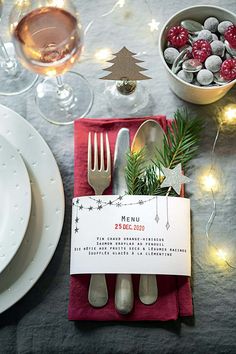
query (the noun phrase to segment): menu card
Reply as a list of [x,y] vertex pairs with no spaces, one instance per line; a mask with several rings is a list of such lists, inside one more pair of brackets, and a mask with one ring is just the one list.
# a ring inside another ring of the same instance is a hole
[[148,274],[191,275],[190,223],[190,200],[185,198],[158,196],[132,196],[104,195],[102,196],[88,196],[73,199],[72,218],[71,259],[71,274],[121,273],[136,274]]

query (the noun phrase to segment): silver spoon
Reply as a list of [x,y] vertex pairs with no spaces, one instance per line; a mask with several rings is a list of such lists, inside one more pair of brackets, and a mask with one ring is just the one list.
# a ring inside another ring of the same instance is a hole
[[214,83],[215,83],[220,86],[222,86],[230,82],[230,80],[226,80],[221,76],[219,72],[214,74],[214,80],[213,78]]
[[179,55],[176,58],[173,64],[171,69],[174,74],[176,74],[181,68],[183,62],[188,58],[186,54],[187,54],[188,50],[189,50],[187,46],[183,51],[181,51]]
[[200,23],[196,21],[192,20],[184,20],[180,22],[181,26],[188,30],[189,33],[191,34],[195,34],[199,32],[204,29],[203,25]]
[[235,58],[236,56],[236,49],[230,47],[229,42],[225,40],[224,44],[225,44],[226,51],[233,57]]
[[[136,133],[132,143],[131,150],[133,152],[137,152],[145,148],[146,158],[145,162],[146,166],[150,165],[155,157],[158,149],[160,150],[163,149],[163,139],[165,134],[159,123],[153,120],[147,120],[140,126]],[[150,305],[156,302],[158,295],[158,290],[156,278],[156,275],[147,275],[140,275],[139,290],[139,297],[142,303],[146,305]]]
[[192,46],[194,42],[198,39],[198,35],[197,34],[195,35],[189,35],[189,37],[188,41],[190,44]]
[[195,73],[201,70],[203,66],[201,62],[197,59],[189,59],[185,61],[184,60],[182,67],[184,71],[189,72]]

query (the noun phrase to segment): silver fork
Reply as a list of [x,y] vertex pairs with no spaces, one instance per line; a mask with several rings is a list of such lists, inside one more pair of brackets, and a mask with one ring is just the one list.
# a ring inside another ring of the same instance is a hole
[[[91,131],[88,136],[88,168],[87,172],[89,185],[94,189],[95,195],[102,195],[105,189],[110,185],[111,181],[111,162],[110,147],[108,138],[108,134],[105,135],[106,155],[107,165],[105,169],[104,154],[104,142],[103,133],[100,133],[100,168],[98,165],[98,150],[97,133],[94,133],[94,163],[92,168],[92,152]],[[88,300],[91,305],[95,307],[101,307],[105,306],[108,300],[108,293],[106,281],[105,274],[92,274],[90,280],[88,295]]]

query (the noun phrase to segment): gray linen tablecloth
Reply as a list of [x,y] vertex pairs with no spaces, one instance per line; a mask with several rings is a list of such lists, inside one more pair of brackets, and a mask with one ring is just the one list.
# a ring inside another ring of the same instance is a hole
[[[70,230],[71,214],[71,199],[73,195],[73,126],[60,127],[49,124],[41,118],[34,107],[33,90],[21,96],[8,98],[0,97],[0,103],[6,105],[22,115],[37,129],[47,142],[55,155],[63,178],[66,198],[66,212],[64,226],[59,245],[51,262],[38,282],[26,296],[14,306],[0,316],[0,353],[149,353],[236,353],[235,270],[220,268],[210,259],[204,234],[206,222],[210,214],[211,202],[208,194],[199,189],[198,178],[201,168],[210,163],[210,151],[216,131],[215,118],[219,108],[236,100],[236,89],[232,90],[226,97],[214,104],[206,106],[198,106],[183,102],[170,91],[157,49],[157,37],[160,31],[151,34],[147,25],[153,17],[160,22],[160,28],[168,18],[181,9],[191,5],[196,5],[195,1],[162,1],[148,0],[149,8],[144,0],[126,0],[126,8],[116,10],[111,16],[99,17],[113,7],[115,0],[78,0],[77,3],[84,25],[95,20],[86,37],[86,56],[75,69],[87,77],[95,90],[95,102],[89,117],[107,117],[112,116],[101,93],[103,81],[97,79],[103,75],[102,68],[109,66],[97,61],[93,56],[96,49],[108,47],[117,52],[124,45],[134,52],[147,52],[141,57],[146,62],[142,65],[148,69],[147,74],[153,78],[146,83],[152,95],[152,102],[145,110],[144,115],[165,114],[170,118],[178,107],[186,106],[192,114],[196,114],[205,120],[205,124],[199,156],[194,160],[190,176],[193,182],[187,188],[191,198],[193,217],[193,273],[192,280],[195,317],[191,319],[168,323],[74,323],[67,320],[69,281]],[[215,242],[220,241],[228,247],[236,249],[235,238],[236,223],[235,218],[236,192],[235,178],[236,170],[236,132],[222,134],[217,147],[217,163],[222,172],[222,190],[217,196],[218,214],[212,230]],[[5,40],[9,39],[7,32],[7,17],[13,1],[6,0],[3,19],[0,25]],[[236,10],[235,1],[208,0],[208,4],[222,6],[232,11]],[[204,0],[196,3],[204,5]]]

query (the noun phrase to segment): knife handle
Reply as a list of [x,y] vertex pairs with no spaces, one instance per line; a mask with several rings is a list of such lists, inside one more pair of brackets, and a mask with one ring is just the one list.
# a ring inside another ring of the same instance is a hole
[[132,280],[132,276],[129,274],[118,274],[116,278],[115,299],[115,307],[118,313],[124,315],[128,314],[132,311],[134,302],[133,285]]
[[99,308],[105,306],[108,300],[108,293],[106,281],[105,274],[92,274],[90,280],[88,295],[88,300],[91,306]]
[[157,284],[156,275],[152,274],[152,275],[141,274],[143,275],[140,275],[139,288],[139,297],[141,302],[146,305],[150,305],[156,302],[158,297],[158,289]]

